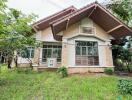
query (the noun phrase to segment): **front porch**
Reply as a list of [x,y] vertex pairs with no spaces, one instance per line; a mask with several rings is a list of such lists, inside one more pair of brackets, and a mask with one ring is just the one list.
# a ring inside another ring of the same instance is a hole
[[44,42],[41,48],[37,48],[35,53],[34,58],[33,67],[37,68],[39,70],[54,70],[59,69],[57,68],[61,66],[61,62],[62,48],[62,43],[60,42]]

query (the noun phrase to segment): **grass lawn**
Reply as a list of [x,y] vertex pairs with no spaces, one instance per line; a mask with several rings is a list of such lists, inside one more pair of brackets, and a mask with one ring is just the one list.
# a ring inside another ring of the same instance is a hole
[[104,76],[99,75],[87,76],[76,75],[70,76],[66,78],[61,78],[57,73],[53,72],[44,72],[40,73],[34,72],[23,73],[25,72],[18,73],[18,71],[10,71],[6,69],[3,69],[0,73],[0,99],[3,100],[132,100],[132,95],[121,95],[119,92],[118,94],[117,85],[119,77],[115,76],[108,76],[102,75]]

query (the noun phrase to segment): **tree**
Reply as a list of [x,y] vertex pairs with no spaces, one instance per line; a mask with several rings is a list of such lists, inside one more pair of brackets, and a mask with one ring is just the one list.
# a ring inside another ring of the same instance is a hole
[[[115,64],[118,65],[118,63],[120,67],[122,66],[126,66],[129,72],[130,72],[130,67],[132,67],[132,55],[130,51],[129,52],[129,48],[132,48],[132,36],[128,36],[130,37],[125,37],[118,40],[114,40],[119,42],[115,43],[113,41],[112,45],[113,43],[113,56]],[[107,4],[107,8],[112,11],[115,16],[116,16],[124,22],[129,26],[131,27],[132,25],[132,0],[111,0],[110,3]],[[118,62],[115,62],[116,61]]]
[[[116,16],[124,22],[129,26],[132,27],[132,0],[111,0],[109,4],[107,4],[107,8],[111,10],[112,10],[113,14],[115,14],[115,16]],[[124,38],[128,40],[126,42],[128,43],[126,44],[128,48],[132,48],[132,36],[126,38],[125,36],[122,40],[123,41],[124,41]]]
[[114,62],[117,67],[119,67],[118,70],[123,70],[126,66],[126,68],[128,72],[132,72],[132,52],[130,52],[130,50],[121,46],[115,45],[111,48],[113,49],[113,54]]
[[33,38],[34,32],[32,30],[31,24],[35,19],[36,16],[34,14],[28,15],[23,14],[22,12],[12,8],[8,8],[6,5],[6,0],[2,0],[1,2],[0,0],[0,17],[1,15],[0,20],[0,51],[1,51],[3,55],[5,55],[6,58],[8,63],[8,68],[11,68],[11,63],[13,59],[14,55],[15,54],[15,59],[16,65],[17,67],[17,52],[16,54],[13,52],[21,51],[20,50],[27,47],[28,46],[34,45],[35,41],[34,36]]

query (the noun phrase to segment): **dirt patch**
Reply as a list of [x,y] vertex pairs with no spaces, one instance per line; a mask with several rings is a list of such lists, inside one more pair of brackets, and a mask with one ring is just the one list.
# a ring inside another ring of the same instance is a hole
[[121,72],[119,71],[114,73],[116,74],[116,75],[120,77],[126,77],[124,76],[128,77],[132,77],[132,73],[125,72]]

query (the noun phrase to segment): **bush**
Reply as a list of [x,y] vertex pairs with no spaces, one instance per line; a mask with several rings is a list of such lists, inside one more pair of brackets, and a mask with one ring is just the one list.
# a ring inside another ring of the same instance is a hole
[[112,68],[105,68],[104,71],[106,74],[111,75],[112,75],[114,71],[113,70]]
[[132,80],[124,79],[120,79],[118,83],[118,89],[120,93],[125,94],[132,94]]
[[56,71],[61,74],[62,77],[67,77],[68,75],[67,68],[63,66],[64,67],[61,67]]

